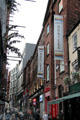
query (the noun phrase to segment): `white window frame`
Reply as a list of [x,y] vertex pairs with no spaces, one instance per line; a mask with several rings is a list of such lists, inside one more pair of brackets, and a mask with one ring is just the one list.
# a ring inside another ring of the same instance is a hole
[[48,63],[47,68],[47,81],[51,80],[50,79],[50,67]]
[[73,43],[73,50],[76,50],[77,46],[77,33],[75,32],[72,37]]
[[50,32],[49,28],[50,30],[49,25],[49,23],[47,26],[47,34],[49,34],[49,30]]
[[49,55],[49,51],[50,45],[48,42],[47,47],[47,55]]
[[61,60],[60,63],[60,73],[64,71],[64,60]]

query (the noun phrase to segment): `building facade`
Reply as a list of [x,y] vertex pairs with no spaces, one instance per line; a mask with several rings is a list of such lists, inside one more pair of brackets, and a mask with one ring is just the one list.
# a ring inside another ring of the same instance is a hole
[[16,107],[16,99],[18,86],[17,75],[18,77],[18,70],[19,72],[18,68],[19,70],[19,65],[17,64],[15,68],[13,68],[10,72],[10,82],[9,95],[10,107]]
[[[67,80],[69,81],[65,82],[69,85],[69,95],[74,95],[72,98],[71,100],[71,98],[65,102],[64,101],[66,111],[65,114],[66,119],[70,119],[71,117],[71,119],[75,118],[76,120],[80,119],[80,117],[79,112],[77,112],[75,111],[74,113],[74,109],[77,109],[79,111],[80,106],[79,102],[80,98],[79,91],[80,93],[80,43],[79,39],[80,33],[80,19],[70,32],[68,36],[68,40],[69,52],[69,60],[70,64],[69,65],[70,75],[69,75]],[[69,112],[69,116],[67,111],[68,109],[70,113]],[[73,113],[73,117],[72,115]]]
[[[27,62],[24,58],[25,63],[23,64],[22,65],[23,69],[18,73],[20,73],[18,78],[22,78],[19,80],[20,84],[18,93],[19,103],[22,107],[23,105],[24,113],[27,109],[27,107],[29,107],[35,111],[37,108],[40,109],[40,113],[42,117],[43,111],[46,111],[49,115],[50,113],[53,119],[54,119],[58,117],[61,119],[67,120],[71,120],[71,112],[69,112],[70,114],[67,113],[68,109],[70,111],[72,103],[71,102],[72,98],[78,97],[80,95],[78,94],[74,95],[70,94],[71,89],[70,84],[71,81],[68,81],[69,84],[66,85],[65,78],[71,78],[72,76],[71,77],[72,72],[75,72],[75,67],[77,73],[77,67],[78,65],[76,64],[77,58],[78,57],[77,52],[74,52],[74,55],[72,50],[76,48],[80,48],[79,47],[79,39],[77,44],[76,40],[77,38],[76,33],[74,36],[73,34],[78,31],[78,37],[79,35],[79,26],[72,32],[71,32],[73,28],[76,24],[79,19],[80,15],[80,10],[79,5],[80,7],[80,1],[78,0],[68,0],[62,1],[64,0],[49,0],[48,3],[43,23],[43,27],[37,43],[31,55],[27,60]],[[75,48],[72,48],[72,44],[71,39],[73,35],[74,42],[73,44]],[[28,57],[29,53],[29,48],[28,51],[28,55],[26,50],[25,52],[24,50],[24,56],[26,53],[26,57]],[[76,81],[72,83],[78,83],[77,79]],[[79,53],[79,49],[77,50]]]
[[24,74],[25,68],[28,61],[33,54],[35,48],[35,44],[26,43],[24,50],[22,57],[23,55],[23,57],[20,64],[19,65],[19,69],[17,79],[17,86],[18,84],[17,89],[17,103],[18,109],[22,111],[22,110],[25,111],[23,110],[24,106],[24,102],[23,95],[24,89],[23,85],[25,80],[24,77],[25,77]]
[[[76,1],[76,4],[74,0],[73,1],[65,0],[66,1],[60,0],[53,0],[55,1],[49,0],[48,3],[46,11],[45,16],[43,23],[43,32],[41,33],[45,33],[43,35],[44,44],[43,42],[44,48],[44,85],[43,83],[44,89],[44,105],[45,111],[52,115],[52,118],[56,118],[58,116],[63,115],[65,103],[63,101],[63,97],[68,95],[69,90],[68,86],[65,85],[64,80],[65,77],[69,76],[69,71],[68,46],[68,40],[67,36],[74,26],[79,19],[79,15],[80,11],[79,7],[80,3],[79,0]],[[30,83],[31,87],[29,87],[29,95],[33,95],[34,92],[33,91],[35,86],[34,84],[36,80],[36,76],[35,74],[35,78],[32,76],[34,76],[33,71],[35,67],[33,65],[34,62],[33,62],[35,58],[33,56],[31,61],[30,59],[29,66],[27,67],[30,67]],[[32,96],[33,102],[35,105],[34,101],[36,101],[36,99],[35,99],[34,100]],[[36,56],[36,52],[34,52],[35,57]],[[36,98],[36,94],[34,94],[35,97]],[[36,45],[39,47],[39,44]],[[38,64],[36,60],[37,66]],[[41,39],[42,38],[38,39],[41,40]],[[38,49],[35,50],[38,51]],[[38,60],[38,55],[37,58]],[[35,63],[34,65],[36,66]],[[39,89],[38,86],[37,88]],[[61,97],[61,102],[60,100]],[[69,98],[64,98],[67,99]],[[33,77],[34,79],[32,79]],[[38,81],[39,83],[39,80]],[[38,95],[38,92],[37,93]]]

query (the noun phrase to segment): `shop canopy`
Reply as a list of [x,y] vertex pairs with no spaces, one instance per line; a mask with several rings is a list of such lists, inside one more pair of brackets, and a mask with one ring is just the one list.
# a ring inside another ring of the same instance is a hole
[[63,97],[58,99],[54,100],[48,102],[48,105],[53,104],[59,104],[59,103],[64,101],[70,99],[77,97],[79,97],[80,96],[80,92],[66,96]]

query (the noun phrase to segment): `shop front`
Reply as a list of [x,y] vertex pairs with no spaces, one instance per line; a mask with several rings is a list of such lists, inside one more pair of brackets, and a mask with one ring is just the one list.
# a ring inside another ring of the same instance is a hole
[[31,109],[35,112],[37,108],[38,109],[40,107],[39,102],[39,95],[40,94],[36,93],[34,94],[29,97],[29,99],[30,103],[29,101],[30,106],[29,104],[30,108]]
[[50,88],[48,87],[47,86],[44,90],[45,103],[45,112],[52,114],[51,113],[51,106],[47,106],[47,105],[50,100],[51,92],[50,93]]
[[[80,112],[79,114],[80,108],[80,92],[76,93],[74,93],[63,97],[58,99],[54,100],[48,102],[48,106],[53,105],[53,106],[58,105],[62,102],[63,102],[63,111],[61,112],[56,112],[59,113],[55,115],[58,115],[55,117],[58,117],[63,120],[79,120],[80,118]],[[53,113],[55,113],[54,110]]]
[[37,96],[32,99],[32,103],[33,109],[35,112],[37,108],[38,109],[40,110],[40,116],[42,116],[44,109],[44,103],[43,98],[43,94],[41,94]]
[[33,93],[30,97],[29,95],[30,103],[30,108],[33,109],[34,113],[38,108],[40,111],[41,116],[43,112],[44,107],[43,109],[44,105],[44,104],[43,100],[44,102],[43,94],[43,89],[41,89],[37,90],[35,93],[34,91],[34,95]]
[[64,120],[80,120],[80,97],[76,97],[78,98],[74,98],[69,100],[64,101],[64,104],[63,102],[64,106]]

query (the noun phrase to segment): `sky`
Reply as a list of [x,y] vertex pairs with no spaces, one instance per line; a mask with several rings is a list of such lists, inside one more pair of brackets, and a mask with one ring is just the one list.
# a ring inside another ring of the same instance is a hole
[[[12,16],[11,14],[10,23],[11,24],[22,26],[26,26],[24,27],[22,27],[18,29],[20,34],[23,35],[24,35],[25,39],[22,39],[22,42],[18,44],[17,45],[18,49],[19,48],[21,52],[21,54],[24,48],[25,43],[34,43],[36,44],[38,40],[39,36],[41,32],[44,18],[47,6],[48,0],[34,0],[37,2],[32,2],[24,0],[15,0],[19,3],[21,4],[17,6],[17,10]],[[10,70],[14,68],[16,66],[17,62],[15,61],[8,61],[9,63],[8,67]],[[14,55],[12,52],[11,55]]]

